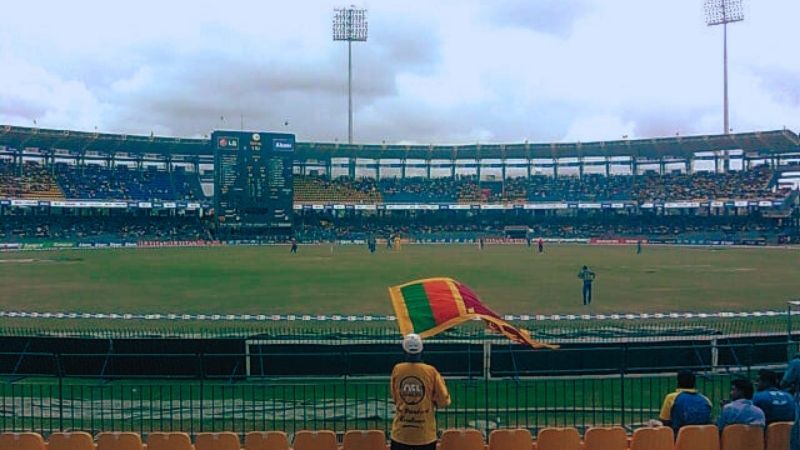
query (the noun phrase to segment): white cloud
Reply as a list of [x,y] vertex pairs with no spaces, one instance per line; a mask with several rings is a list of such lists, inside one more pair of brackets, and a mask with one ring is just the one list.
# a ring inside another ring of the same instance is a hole
[[[705,27],[701,2],[695,0],[619,1],[583,0],[573,2],[505,0],[494,2],[443,0],[433,4],[419,0],[368,3],[370,41],[353,45],[355,134],[361,142],[400,141],[434,143],[594,140],[608,138],[719,132],[722,122],[721,29]],[[331,14],[338,2],[318,0],[279,4],[242,0],[221,4],[213,0],[167,2],[152,0],[115,4],[93,0],[71,2],[12,2],[3,9],[7,20],[0,32],[0,122],[61,128],[87,129],[97,126],[111,132],[201,135],[220,125],[219,115],[237,119],[243,114],[247,128],[280,129],[287,117],[301,140],[347,139],[346,44],[330,40]],[[800,2],[789,0],[746,3],[746,20],[729,27],[731,120],[734,130],[790,128],[800,131],[800,59],[794,57],[800,34],[794,22],[800,14]]]

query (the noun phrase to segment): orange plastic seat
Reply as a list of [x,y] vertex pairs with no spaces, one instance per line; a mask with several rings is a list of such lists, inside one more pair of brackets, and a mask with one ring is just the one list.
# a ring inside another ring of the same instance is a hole
[[147,450],[193,450],[193,446],[187,433],[179,432],[153,432],[148,435],[147,444]]
[[286,433],[282,431],[268,431],[264,432],[250,432],[246,434],[244,449],[247,450],[289,450],[290,448],[289,441]]
[[680,428],[678,434],[675,445],[675,450],[716,450],[720,448],[720,442],[718,428],[714,425],[688,425]]
[[533,447],[533,442],[532,437],[529,431],[525,429],[501,429],[499,430],[494,430],[489,434],[488,446],[489,450],[531,450]]
[[350,430],[345,433],[343,441],[343,450],[386,450],[386,439],[384,431],[380,430]]
[[766,433],[766,450],[789,450],[790,435],[793,422],[775,422],[768,425]]
[[314,431],[306,430],[302,430],[295,433],[293,449],[296,450],[338,450],[335,432],[329,430]]
[[232,432],[209,432],[205,433],[200,433],[196,436],[195,443],[195,450],[240,450],[241,447],[238,435]]
[[143,444],[140,436],[138,433],[130,432],[102,432],[97,435],[97,450],[143,450]]
[[630,446],[630,450],[674,450],[674,435],[673,430],[669,427],[662,426],[653,428],[640,428],[634,431]]
[[27,432],[16,433],[9,432],[0,434],[0,449],[7,450],[45,450],[45,442],[41,435],[37,433]]
[[48,450],[95,450],[92,436],[88,433],[84,432],[57,432],[50,435],[48,441]]
[[482,434],[477,429],[446,429],[442,434],[439,442],[440,446],[440,450],[484,450],[484,443]]
[[577,429],[570,427],[564,428],[545,428],[539,431],[537,436],[536,447],[537,450],[581,450],[581,440]]
[[739,424],[725,426],[722,433],[721,442],[721,450],[764,450],[764,427]]
[[584,450],[627,450],[627,435],[625,431],[622,427],[591,427],[586,432],[584,438]]

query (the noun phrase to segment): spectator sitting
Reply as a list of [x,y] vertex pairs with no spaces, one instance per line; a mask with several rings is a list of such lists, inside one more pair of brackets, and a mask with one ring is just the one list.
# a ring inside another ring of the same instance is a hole
[[709,399],[695,389],[696,378],[693,372],[685,370],[677,373],[677,381],[678,387],[675,392],[667,394],[664,399],[659,418],[664,425],[672,427],[676,435],[681,427],[687,425],[703,425],[711,423],[711,411],[712,405]]
[[757,391],[753,398],[753,404],[761,409],[764,413],[767,425],[773,422],[785,421],[790,422],[794,420],[795,416],[795,407],[793,397],[788,393],[778,388],[778,376],[774,371],[766,369],[760,369],[758,377]]
[[760,408],[754,405],[752,400],[754,388],[752,382],[746,379],[739,378],[731,381],[731,401],[723,406],[717,425],[721,433],[727,425],[737,424],[741,424],[757,426],[765,426],[765,414]]

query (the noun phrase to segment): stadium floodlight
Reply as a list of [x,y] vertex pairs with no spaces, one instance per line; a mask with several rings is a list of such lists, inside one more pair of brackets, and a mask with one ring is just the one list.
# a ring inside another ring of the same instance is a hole
[[335,8],[333,19],[333,41],[347,41],[348,45],[348,143],[353,144],[353,123],[352,100],[352,42],[366,42],[368,34],[368,25],[366,17],[366,9],[359,9],[352,6],[346,8]]
[[730,130],[729,121],[728,88],[727,39],[727,24],[744,20],[743,5],[743,0],[705,0],[705,8],[706,22],[708,26],[723,25],[723,64],[724,80],[723,84],[724,94],[724,134],[729,134]]

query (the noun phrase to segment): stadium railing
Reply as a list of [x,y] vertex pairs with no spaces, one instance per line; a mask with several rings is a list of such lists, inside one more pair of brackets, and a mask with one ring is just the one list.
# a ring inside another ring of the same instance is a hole
[[[270,361],[269,365],[291,365],[305,357],[317,363],[340,364],[343,372],[326,376],[277,375],[273,376],[244,375],[260,362],[245,355],[153,355],[149,362],[148,355],[105,355],[89,365],[84,358],[72,359],[70,355],[29,354],[0,355],[11,367],[4,365],[0,387],[0,430],[33,430],[43,433],[77,428],[95,433],[106,430],[144,432],[178,430],[195,434],[200,432],[278,430],[291,433],[303,429],[344,431],[356,429],[378,429],[388,432],[393,414],[388,378],[393,363],[403,359],[398,353],[387,358],[383,375],[349,376],[346,359],[326,356],[324,362],[299,349]],[[556,370],[550,365],[562,360],[608,357],[597,348],[578,353],[574,351],[531,351],[552,355],[552,363],[539,363],[534,367],[522,367],[522,361],[518,361],[520,372],[490,378],[481,370],[460,373],[435,361],[445,355],[426,352],[426,360],[441,368],[454,403],[436,414],[441,428],[477,428],[487,433],[496,428],[523,428],[535,431],[547,427],[574,427],[581,430],[594,426],[622,426],[629,431],[641,427],[658,415],[664,395],[675,390],[675,371],[688,367],[698,373],[698,388],[716,404],[728,395],[731,380],[739,375],[752,378],[760,367],[783,368],[783,364],[748,366],[745,360],[714,368],[702,363],[641,371],[621,363],[615,371],[583,369],[579,373]],[[196,369],[176,378],[155,375],[123,376],[112,369],[121,365],[135,366],[145,364],[188,366]],[[54,373],[23,374],[13,371],[31,361],[46,358],[53,360]],[[235,373],[209,369],[216,358],[227,359]],[[83,366],[94,366],[95,374],[74,374]]]

